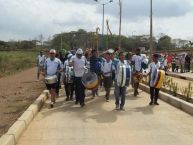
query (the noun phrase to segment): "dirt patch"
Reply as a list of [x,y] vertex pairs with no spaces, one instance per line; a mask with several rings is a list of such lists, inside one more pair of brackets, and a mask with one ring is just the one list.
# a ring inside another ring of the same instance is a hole
[[5,133],[9,128],[21,115],[34,101],[41,93],[45,88],[43,81],[36,81],[36,68],[32,68],[32,69],[27,70],[12,76],[5,77],[0,79],[0,136]]

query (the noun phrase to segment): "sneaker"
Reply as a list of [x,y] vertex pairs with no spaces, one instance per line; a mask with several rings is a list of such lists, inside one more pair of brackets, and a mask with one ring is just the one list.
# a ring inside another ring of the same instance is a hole
[[124,107],[120,107],[121,112],[122,111],[125,111],[125,108]]
[[85,105],[85,103],[80,104],[81,107],[84,107]]
[[51,108],[55,107],[54,106],[54,102],[51,102],[50,107]]
[[119,110],[119,105],[116,105],[115,110]]
[[159,105],[159,103],[157,102],[153,103],[156,105]]
[[149,104],[149,105],[153,105],[153,104],[152,100]]
[[69,98],[66,98],[65,101],[69,101]]
[[106,99],[106,102],[109,102],[109,99]]

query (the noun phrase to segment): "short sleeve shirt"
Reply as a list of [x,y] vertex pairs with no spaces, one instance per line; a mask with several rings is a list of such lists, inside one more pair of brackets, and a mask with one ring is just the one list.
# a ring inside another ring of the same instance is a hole
[[75,77],[82,77],[85,72],[85,67],[87,64],[86,58],[83,56],[79,59],[76,55],[72,57],[70,61],[71,62],[75,63],[74,64],[73,68],[74,66],[74,69]]
[[63,68],[62,62],[57,58],[56,58],[53,60],[52,60],[49,58],[47,58],[45,62],[45,67],[47,75],[47,76],[51,76],[56,75],[58,70],[62,68]]
[[139,55],[133,55],[132,60],[134,63],[134,71],[141,71],[142,67],[141,65],[143,60],[143,57]]

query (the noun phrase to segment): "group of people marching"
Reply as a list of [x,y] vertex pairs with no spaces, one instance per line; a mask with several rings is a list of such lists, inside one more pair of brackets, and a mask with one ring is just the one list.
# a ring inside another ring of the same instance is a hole
[[[46,83],[46,87],[50,92],[51,97],[51,101],[50,106],[53,107],[56,101],[56,97],[59,95],[60,81],[61,80],[63,81],[66,94],[66,101],[74,100],[73,96],[75,90],[75,104],[80,104],[81,108],[85,106],[85,87],[82,82],[82,78],[86,71],[92,72],[96,74],[100,83],[105,89],[105,98],[107,102],[109,102],[110,96],[110,92],[113,85],[114,85],[114,89],[115,101],[116,110],[124,110],[125,101],[126,97],[126,91],[129,85],[132,84],[134,91],[134,96],[139,95],[138,89],[140,80],[142,76],[142,70],[148,68],[149,72],[145,75],[150,75],[150,81],[154,79],[153,73],[155,70],[160,68],[160,64],[158,60],[158,55],[156,54],[153,55],[153,61],[148,66],[148,61],[143,60],[147,59],[140,53],[140,49],[136,49],[136,54],[132,56],[130,55],[126,60],[125,52],[121,51],[116,53],[112,48],[103,53],[102,57],[99,57],[96,49],[92,49],[90,54],[84,54],[83,50],[80,48],[76,50],[75,54],[69,52],[66,54],[66,58],[63,62],[58,58],[56,56],[56,50],[52,49],[49,52],[49,56],[47,59],[43,53],[44,52],[40,52],[38,59],[38,74],[37,76],[39,80],[39,75],[42,70],[45,78],[57,76],[57,81],[50,83]],[[158,100],[159,90],[153,86],[150,85],[150,101],[149,105],[159,105],[157,101]],[[92,90],[92,99],[99,95],[99,87]],[[144,65],[144,61],[145,63],[145,68]]]

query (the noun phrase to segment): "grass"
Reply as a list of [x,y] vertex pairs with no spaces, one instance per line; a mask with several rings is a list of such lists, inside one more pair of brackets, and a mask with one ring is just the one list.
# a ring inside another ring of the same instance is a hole
[[36,64],[36,59],[38,52],[33,52],[17,51],[0,51],[0,77],[6,76],[7,75],[14,74],[21,71],[35,66]]

